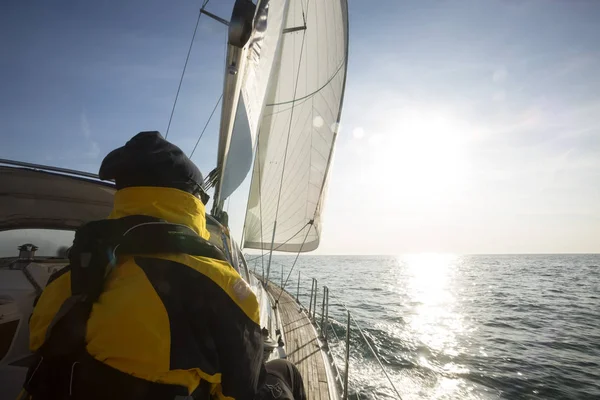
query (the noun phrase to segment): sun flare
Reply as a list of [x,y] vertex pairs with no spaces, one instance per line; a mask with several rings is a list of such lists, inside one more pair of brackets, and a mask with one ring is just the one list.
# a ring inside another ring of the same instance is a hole
[[428,111],[410,110],[401,112],[389,121],[386,131],[369,137],[368,144],[373,150],[372,175],[386,181],[391,192],[420,201],[442,195],[458,195],[466,182],[468,167],[466,141],[468,130],[464,123],[447,113]]

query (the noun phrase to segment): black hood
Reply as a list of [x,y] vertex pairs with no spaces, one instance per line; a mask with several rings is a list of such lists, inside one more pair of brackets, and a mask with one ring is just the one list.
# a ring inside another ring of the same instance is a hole
[[190,159],[185,155],[181,149],[163,138],[158,131],[138,133],[123,146],[112,151],[105,157],[100,167],[99,176],[101,180],[114,180],[116,185],[117,189],[140,186],[169,187],[185,191],[193,194],[204,193],[201,188],[203,181],[203,177],[200,171]]

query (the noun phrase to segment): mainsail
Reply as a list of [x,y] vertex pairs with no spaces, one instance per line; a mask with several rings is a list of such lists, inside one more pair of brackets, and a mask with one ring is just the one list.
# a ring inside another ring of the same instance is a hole
[[[258,128],[271,78],[274,62],[278,57],[283,27],[289,0],[262,0],[257,4],[250,38],[243,48],[238,62],[232,61],[234,57],[228,59],[228,73],[225,84],[223,115],[221,130],[220,150],[222,154],[223,169],[219,196],[221,201],[230,196],[245,179],[252,166],[252,161]],[[236,63],[235,70],[231,70],[232,62]],[[238,55],[231,51],[228,55]],[[229,146],[225,145],[229,139]]]
[[292,1],[288,8],[280,53],[272,75],[273,83],[268,93],[259,128],[259,134],[245,223],[243,247],[248,248],[294,252],[315,250],[319,244],[321,228],[321,215],[325,199],[328,173],[331,165],[336,137],[338,133],[346,77],[348,46],[348,18],[346,1],[322,0]]

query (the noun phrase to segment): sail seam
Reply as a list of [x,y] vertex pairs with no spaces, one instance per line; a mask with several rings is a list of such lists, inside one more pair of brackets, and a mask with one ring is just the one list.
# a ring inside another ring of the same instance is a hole
[[[347,79],[348,48],[349,24],[347,16],[345,19],[345,53],[344,62],[346,72],[343,79],[342,86],[342,91],[340,97],[340,105],[338,114],[336,120],[336,128],[333,133],[334,134],[331,143],[331,147],[327,164],[324,175],[325,177],[323,180],[321,187],[317,205],[315,209],[315,213],[312,219],[316,218],[318,212],[321,207],[321,201],[327,181],[327,177],[331,166],[335,142],[339,131],[339,122],[341,118],[342,108],[345,91],[345,83]],[[347,0],[342,0],[340,3],[344,5],[342,12],[347,15]]]
[[342,61],[338,68],[327,82],[322,86],[316,90],[302,97],[295,99],[274,103],[266,104],[266,106],[277,106],[292,103],[306,99],[316,94],[328,86],[338,74],[346,64],[347,55]]
[[[335,151],[332,147],[337,142],[346,74],[344,67],[348,65],[347,1],[341,0],[340,4],[321,4],[305,14],[307,27],[301,39],[297,34],[287,36],[283,44],[280,80],[274,96],[270,96],[266,103],[264,127],[271,133],[268,149],[261,149],[266,164],[261,166],[260,201],[264,196],[265,204],[259,204],[256,198],[251,210],[252,230],[247,231],[247,247],[265,250],[266,256],[271,250],[296,252],[302,243],[302,253],[318,247],[320,232],[320,217],[325,202],[327,183]],[[302,0],[303,11],[298,3],[291,9],[287,20],[289,25],[299,25],[308,0]],[[311,217],[317,232],[310,231],[304,242],[300,241],[307,232],[303,230],[290,238],[289,234],[302,227]],[[258,221],[262,221],[263,234],[259,232]],[[335,24],[329,21],[329,17],[336,18]],[[254,187],[254,196],[258,195],[258,188]]]
[[[294,108],[292,108],[290,115],[288,130],[287,135],[286,144],[282,166],[282,170],[279,188],[278,198],[277,205],[275,213],[275,221],[277,221],[280,203],[281,195],[281,190],[285,173],[285,167],[287,159],[288,148],[294,113]],[[307,31],[303,31],[303,36],[301,44],[299,59],[298,64],[298,70],[296,76],[294,91],[293,97],[295,98],[298,85],[302,59],[306,34],[304,33]]]
[[[273,251],[277,251],[277,250],[285,245],[290,241],[296,237],[306,226],[309,223],[307,223],[297,232],[287,240],[284,242],[278,245],[277,247],[273,248]],[[247,261],[252,261],[264,256],[267,254],[263,254],[263,255],[253,258]],[[261,243],[261,249],[263,244],[264,246],[264,243]]]
[[[292,151],[291,156],[299,155],[298,151],[302,151],[303,149],[305,152],[306,147],[305,145],[308,141],[308,137],[305,137],[303,142],[301,146],[297,146],[297,141],[292,147]],[[298,157],[295,157],[295,159],[292,170],[296,170],[295,171],[294,175],[290,176],[288,176],[288,181],[294,181],[296,178],[299,172],[302,172],[301,171],[295,168],[298,163],[299,162],[300,162]],[[275,200],[273,197],[272,201],[268,202],[267,204],[270,210],[272,205],[274,205]],[[275,188],[274,184],[272,187]]]
[[[261,125],[260,121],[266,117],[265,113],[267,109],[266,104],[266,96],[272,91],[276,92],[280,89],[272,82],[273,74],[277,75],[280,62],[281,62],[281,54],[283,46],[283,33],[281,33],[278,42],[273,58],[273,64],[270,70],[268,82],[266,89],[261,111],[260,116],[257,120],[259,123],[256,134],[257,145],[254,163],[259,163],[258,167],[258,175],[259,217],[261,241],[264,242],[262,210],[262,170],[260,164],[261,163],[259,150],[261,134]],[[251,196],[254,179],[254,170],[253,172],[250,193],[246,209],[246,213],[242,235],[242,239],[246,238],[246,224],[248,219]],[[285,6],[282,11],[281,29],[283,32],[283,27],[289,11],[289,2],[285,1]],[[256,227],[256,222],[250,221],[248,230],[254,231]],[[263,264],[263,277],[264,275],[264,262]],[[244,246],[244,240],[242,241],[242,246]],[[261,252],[264,250],[261,246]]]

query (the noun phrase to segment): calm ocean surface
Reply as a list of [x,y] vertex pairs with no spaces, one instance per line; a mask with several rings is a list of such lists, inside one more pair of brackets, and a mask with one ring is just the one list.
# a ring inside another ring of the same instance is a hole
[[[333,324],[340,338],[345,336],[345,317],[342,309],[334,304],[345,303],[375,346],[403,399],[600,399],[600,255],[507,255],[471,256],[416,255],[395,257],[381,256],[301,256],[286,288],[295,295],[298,277],[297,270],[301,271],[301,303],[308,305],[311,277],[318,278],[321,295],[323,283],[328,285],[332,296],[330,314],[338,322]],[[358,331],[352,330],[352,339],[350,384],[353,398],[395,398],[383,373],[365,345],[361,344]],[[274,256],[270,279],[280,283],[282,264],[286,275],[293,262],[294,256]],[[259,260],[248,263],[260,273],[261,265]],[[332,345],[335,353],[341,356],[342,346]]]

